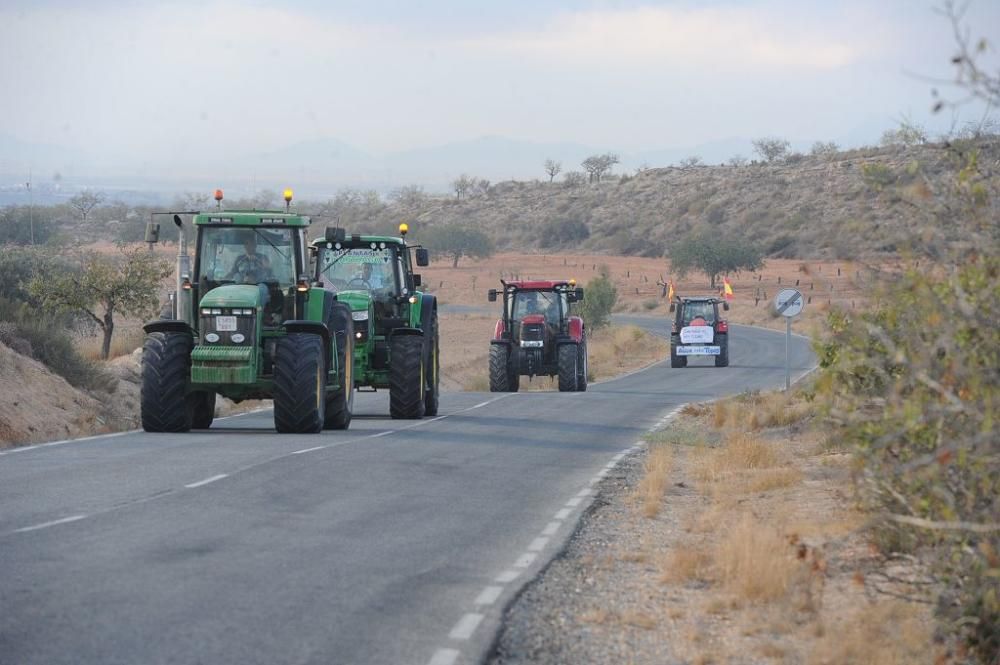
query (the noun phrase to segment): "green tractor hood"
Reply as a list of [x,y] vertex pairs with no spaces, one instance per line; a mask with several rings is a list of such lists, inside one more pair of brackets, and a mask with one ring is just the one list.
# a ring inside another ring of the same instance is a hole
[[370,303],[372,299],[368,291],[362,290],[346,290],[337,292],[337,297],[338,301],[343,302],[349,305],[353,311],[368,311]]
[[211,290],[201,299],[200,307],[220,307],[255,308],[260,305],[261,297],[260,290],[257,285],[224,285]]

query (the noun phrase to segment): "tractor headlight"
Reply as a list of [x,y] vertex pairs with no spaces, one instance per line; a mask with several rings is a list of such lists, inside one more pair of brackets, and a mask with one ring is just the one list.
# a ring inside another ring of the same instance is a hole
[[238,344],[245,341],[245,336],[241,333],[235,333],[230,336],[231,341]]
[[217,333],[207,333],[205,336],[205,340],[210,343],[214,343],[218,342],[220,338]]

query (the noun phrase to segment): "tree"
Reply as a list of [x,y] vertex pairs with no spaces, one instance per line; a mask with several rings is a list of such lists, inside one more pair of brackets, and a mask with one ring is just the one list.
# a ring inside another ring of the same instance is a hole
[[471,226],[454,223],[429,228],[421,234],[421,240],[427,247],[444,255],[452,257],[452,267],[458,267],[459,260],[464,256],[476,258],[486,258],[493,255],[494,249],[492,240],[482,231]]
[[32,244],[32,228],[33,224],[34,243],[39,244],[45,243],[53,233],[53,225],[51,219],[51,208],[36,208],[30,211],[29,206],[17,206],[11,205],[0,209],[0,245],[10,243],[20,245],[27,245]]
[[701,157],[696,155],[692,155],[684,158],[680,160],[679,164],[681,168],[691,168],[705,165]]
[[577,171],[566,172],[564,176],[564,184],[568,187],[577,187],[582,185],[587,181],[587,177],[584,173]]
[[771,163],[782,160],[786,156],[790,149],[790,143],[786,140],[775,137],[764,137],[754,140],[752,144],[755,152],[766,162]]
[[429,198],[420,185],[408,185],[393,190],[389,195],[390,200],[405,208],[413,209],[423,207]]
[[70,198],[68,202],[70,206],[77,210],[81,216],[81,221],[86,222],[91,211],[103,201],[105,197],[103,193],[99,192],[94,192],[88,189],[81,192]]
[[592,330],[609,324],[611,313],[617,301],[617,290],[611,279],[610,272],[606,265],[602,265],[598,276],[590,280],[586,286],[585,297],[579,308],[580,313],[586,324]]
[[928,139],[925,129],[919,125],[908,121],[903,121],[898,128],[886,130],[882,135],[880,143],[884,146],[891,147],[902,146],[909,147],[926,144]]
[[744,270],[754,271],[763,267],[763,250],[755,245],[746,241],[721,239],[709,234],[701,234],[687,237],[670,248],[669,255],[672,271],[682,277],[693,269],[700,270],[710,278],[710,287],[714,289],[719,275],[726,275]]
[[604,175],[610,171],[613,166],[619,163],[619,156],[614,153],[607,153],[600,155],[593,155],[585,159],[581,164],[584,169],[588,174],[589,182],[599,182]]
[[550,179],[549,182],[553,182],[555,176],[559,174],[562,170],[561,162],[558,162],[551,159],[547,159],[544,164],[544,168]]
[[840,149],[837,143],[832,141],[825,142],[823,141],[816,141],[811,148],[810,154],[814,156],[820,156],[825,157],[834,155],[838,153]]
[[729,157],[728,164],[731,166],[736,167],[740,167],[744,166],[748,163],[748,159],[745,156],[737,154],[730,158]]
[[475,185],[476,179],[465,174],[461,174],[457,179],[452,182],[452,186],[458,199],[461,199],[465,197],[470,189]]
[[93,253],[69,257],[78,267],[80,271],[40,271],[28,283],[28,292],[40,301],[45,308],[58,312],[63,311],[84,314],[93,320],[103,332],[101,358],[108,359],[116,314],[150,316],[157,310],[159,283],[171,273],[170,265],[161,260],[153,259],[141,244],[131,247],[121,246],[119,257]]

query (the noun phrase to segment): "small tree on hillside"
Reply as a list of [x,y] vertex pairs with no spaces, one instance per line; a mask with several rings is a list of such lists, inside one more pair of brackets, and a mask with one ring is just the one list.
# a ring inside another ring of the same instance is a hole
[[494,249],[492,240],[482,231],[476,228],[460,224],[447,224],[430,228],[422,233],[421,240],[428,248],[452,258],[452,267],[458,267],[459,260],[464,256],[479,258],[486,258],[493,255]]
[[84,190],[69,199],[68,203],[72,207],[77,210],[80,214],[82,222],[86,222],[91,211],[103,201],[105,197],[103,193],[89,190]]
[[737,154],[729,158],[728,163],[731,166],[736,167],[740,167],[744,166],[748,163],[748,159],[745,156]]
[[81,272],[41,271],[28,282],[28,292],[40,301],[45,308],[55,311],[79,312],[91,318],[103,332],[101,358],[108,359],[116,314],[150,316],[157,310],[159,283],[171,273],[170,265],[160,260],[152,259],[143,246],[138,246],[122,247],[120,257],[97,254],[83,254],[75,258]]
[[587,326],[592,330],[609,324],[611,313],[617,301],[617,290],[611,279],[610,272],[607,266],[602,265],[598,276],[590,280],[586,287],[584,300],[579,307],[579,311]]
[[551,159],[547,159],[544,164],[545,171],[549,176],[549,183],[553,182],[555,176],[559,174],[562,170],[561,162],[558,162]]
[[786,140],[775,137],[763,137],[752,142],[754,150],[765,162],[772,163],[782,160],[788,153],[790,149],[790,143]]
[[928,137],[925,129],[920,125],[907,121],[903,121],[898,128],[887,130],[882,134],[881,141],[882,145],[888,147],[900,146],[911,147],[928,143]]
[[692,155],[684,158],[680,160],[679,164],[681,168],[691,168],[705,165],[701,157],[696,155]]
[[711,235],[695,235],[684,239],[670,248],[669,255],[672,271],[682,278],[692,269],[700,270],[710,278],[710,287],[714,289],[719,276],[746,270],[754,271],[763,267],[763,250],[753,244],[739,240],[730,240],[717,238]]
[[457,179],[452,182],[452,186],[458,199],[461,199],[465,197],[470,189],[474,186],[476,179],[465,174],[461,174]]
[[837,143],[832,141],[825,142],[823,141],[818,141],[813,144],[810,151],[811,155],[826,157],[834,155],[838,153],[840,149]]
[[585,159],[581,164],[584,169],[588,174],[589,182],[600,182],[601,178],[611,170],[613,166],[619,163],[619,156],[614,153],[607,153],[600,155],[593,155]]

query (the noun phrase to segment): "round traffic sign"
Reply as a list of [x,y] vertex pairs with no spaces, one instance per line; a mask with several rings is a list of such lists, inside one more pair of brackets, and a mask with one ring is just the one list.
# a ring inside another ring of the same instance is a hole
[[786,317],[793,317],[799,314],[803,310],[804,299],[802,295],[797,289],[782,289],[776,296],[774,301],[775,309],[778,313]]

